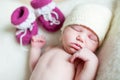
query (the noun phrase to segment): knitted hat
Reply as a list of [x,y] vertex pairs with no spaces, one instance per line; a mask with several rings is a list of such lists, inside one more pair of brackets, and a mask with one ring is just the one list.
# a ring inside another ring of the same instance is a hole
[[112,15],[112,12],[107,8],[101,5],[93,4],[88,4],[86,5],[81,6],[79,5],[76,7],[75,8],[71,14],[69,15],[64,23],[62,28],[60,29],[63,31],[65,27],[68,27],[66,26],[74,24],[83,25],[87,27],[93,31],[98,36],[99,42],[99,47],[103,41],[104,38],[106,33],[107,33],[107,29],[108,30]]

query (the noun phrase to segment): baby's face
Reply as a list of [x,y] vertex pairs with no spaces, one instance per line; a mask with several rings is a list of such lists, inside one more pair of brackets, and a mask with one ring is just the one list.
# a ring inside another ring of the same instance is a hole
[[75,53],[77,51],[82,49],[83,48],[87,48],[94,52],[98,46],[98,39],[96,35],[90,30],[82,26],[76,25],[71,25],[73,26],[66,27],[64,30],[64,31],[62,35],[62,43],[65,50],[69,53]]

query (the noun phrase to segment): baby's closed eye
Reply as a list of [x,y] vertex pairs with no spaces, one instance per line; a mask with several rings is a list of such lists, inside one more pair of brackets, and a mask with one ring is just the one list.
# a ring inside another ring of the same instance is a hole
[[89,37],[88,38],[94,41],[98,41],[97,37],[95,35],[91,34],[87,36]]

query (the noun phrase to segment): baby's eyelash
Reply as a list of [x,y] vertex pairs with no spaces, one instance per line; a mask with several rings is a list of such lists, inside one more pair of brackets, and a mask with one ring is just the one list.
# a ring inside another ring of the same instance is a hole
[[89,39],[94,40],[92,41],[97,41],[97,37],[96,37],[93,35],[88,35]]

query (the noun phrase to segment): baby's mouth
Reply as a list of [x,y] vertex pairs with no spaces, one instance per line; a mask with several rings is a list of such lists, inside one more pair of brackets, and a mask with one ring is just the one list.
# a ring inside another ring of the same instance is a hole
[[82,49],[81,45],[76,43],[71,43],[71,47],[75,49],[75,50],[79,50]]

